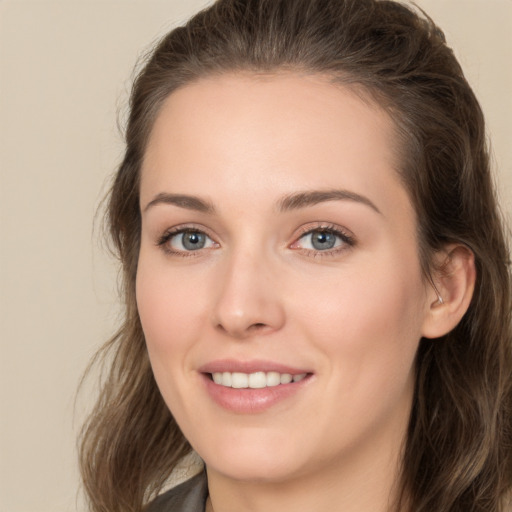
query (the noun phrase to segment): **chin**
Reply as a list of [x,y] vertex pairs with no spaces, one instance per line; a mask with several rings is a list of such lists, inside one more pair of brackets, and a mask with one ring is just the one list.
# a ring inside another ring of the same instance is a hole
[[211,469],[229,479],[240,481],[258,483],[276,483],[291,479],[295,474],[299,473],[287,464],[282,461],[274,460],[269,462],[263,461],[242,461],[239,456],[237,460],[229,460],[215,461],[211,464],[205,462],[207,469]]
[[204,450],[204,453],[199,452],[205,462],[207,468],[234,480],[260,482],[276,482],[285,480],[295,474],[299,474],[304,466],[303,461],[297,459],[299,454],[296,448],[288,451],[282,442],[277,444],[260,440],[254,440],[250,442],[244,443],[228,441],[225,445],[217,444],[215,450],[210,449]]

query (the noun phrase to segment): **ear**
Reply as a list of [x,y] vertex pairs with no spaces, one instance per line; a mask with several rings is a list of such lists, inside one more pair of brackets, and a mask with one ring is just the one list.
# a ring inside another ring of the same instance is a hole
[[446,334],[456,327],[469,307],[475,286],[476,274],[473,252],[466,246],[458,244],[449,244],[435,255],[433,281],[437,290],[432,286],[428,292],[427,313],[424,320],[422,335],[427,338],[437,338]]

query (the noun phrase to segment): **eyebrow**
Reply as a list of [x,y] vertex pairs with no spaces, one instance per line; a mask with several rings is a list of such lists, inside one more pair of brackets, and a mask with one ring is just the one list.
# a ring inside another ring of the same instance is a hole
[[183,194],[160,193],[146,205],[143,211],[145,212],[149,209],[159,204],[163,204],[174,205],[182,208],[210,214],[216,213],[213,204],[196,196],[192,196]]
[[[299,209],[329,201],[346,200],[357,202],[369,207],[379,214],[382,214],[375,204],[366,197],[348,190],[331,189],[329,190],[319,190],[299,192],[288,195],[278,201],[277,205],[280,212],[286,212]],[[174,205],[185,209],[197,211],[202,213],[213,214],[216,212],[214,205],[210,202],[195,196],[183,194],[159,193],[144,207],[144,212],[153,207],[160,204]]]
[[278,202],[278,207],[281,212],[285,212],[319,204],[324,202],[340,200],[347,200],[356,202],[368,206],[376,212],[382,214],[378,208],[371,200],[366,197],[351,191],[336,189],[329,189],[331,190],[308,191],[300,192],[289,195],[285,197]]

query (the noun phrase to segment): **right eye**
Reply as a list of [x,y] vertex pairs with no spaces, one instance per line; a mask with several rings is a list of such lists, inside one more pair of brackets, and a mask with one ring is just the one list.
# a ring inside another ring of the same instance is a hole
[[167,233],[159,240],[158,245],[164,247],[169,253],[176,254],[182,254],[218,246],[206,233],[196,229],[190,229],[180,229],[176,231],[172,231]]

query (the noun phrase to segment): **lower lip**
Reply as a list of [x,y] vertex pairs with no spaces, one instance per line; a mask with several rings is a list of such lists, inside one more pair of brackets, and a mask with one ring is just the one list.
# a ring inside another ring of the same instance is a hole
[[216,404],[232,412],[243,414],[252,414],[264,412],[275,405],[292,397],[306,386],[312,376],[309,374],[299,382],[292,382],[288,384],[281,384],[277,386],[256,389],[250,388],[238,389],[224,386],[217,384],[211,379],[209,374],[202,374],[203,380],[205,384],[207,392]]

